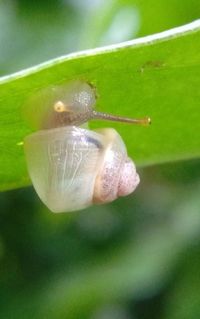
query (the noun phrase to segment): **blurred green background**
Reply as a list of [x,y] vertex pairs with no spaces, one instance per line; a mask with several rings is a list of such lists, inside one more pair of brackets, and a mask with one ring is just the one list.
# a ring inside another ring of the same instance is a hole
[[[199,318],[200,312],[200,160],[194,160],[138,169],[142,182],[134,194],[126,198],[122,198],[109,205],[93,207],[79,213],[57,214],[50,213],[39,200],[32,187],[6,192],[0,194],[0,318],[37,318],[142,319],[170,319]],[[54,1],[2,0],[0,4],[0,75],[5,75],[61,55],[75,51],[115,43],[158,32],[190,22],[200,17],[200,0],[67,0]]]

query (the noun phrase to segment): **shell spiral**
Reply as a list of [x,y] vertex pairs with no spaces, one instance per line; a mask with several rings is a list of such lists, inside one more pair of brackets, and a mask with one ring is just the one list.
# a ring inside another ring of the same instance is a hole
[[135,165],[131,159],[127,155],[126,148],[123,141],[118,133],[113,129],[106,129],[100,130],[101,134],[105,136],[107,143],[105,149],[103,158],[95,181],[94,192],[94,203],[102,203],[111,202],[117,198],[121,196],[126,196],[133,192],[136,188],[140,181],[139,176],[136,171]]

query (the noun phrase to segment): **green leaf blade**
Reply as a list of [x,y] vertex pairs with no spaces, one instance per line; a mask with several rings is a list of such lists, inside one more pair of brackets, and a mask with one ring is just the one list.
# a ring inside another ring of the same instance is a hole
[[162,162],[199,157],[200,153],[199,142],[200,120],[199,106],[200,96],[199,86],[200,80],[200,21],[198,20],[188,25],[151,36],[103,48],[82,52],[59,58],[21,72],[0,79],[1,130],[0,137],[0,148],[1,152],[0,161],[0,189],[4,190],[24,186],[30,183],[27,172],[23,149],[23,146],[18,145],[26,135],[31,133],[31,129],[23,117],[22,108],[28,98],[37,91],[51,85],[57,85],[76,79],[87,81],[96,87],[98,95],[96,106],[98,110],[125,116],[139,117],[150,116],[152,120],[152,125],[148,127],[143,127],[121,124],[96,121],[90,123],[90,128],[105,127],[115,127],[126,142],[129,155],[134,158],[137,164],[142,165],[156,164]]

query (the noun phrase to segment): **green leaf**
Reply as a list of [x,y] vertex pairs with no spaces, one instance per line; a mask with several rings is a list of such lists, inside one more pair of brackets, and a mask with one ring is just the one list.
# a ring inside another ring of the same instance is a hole
[[87,81],[96,87],[98,95],[97,109],[120,115],[136,117],[150,116],[153,124],[149,127],[134,127],[130,125],[100,122],[90,122],[91,128],[112,126],[118,130],[127,144],[129,154],[135,159],[137,164],[144,165],[197,157],[200,153],[198,134],[200,128],[199,109],[200,93],[199,89],[200,75],[200,19],[190,24],[158,34],[111,46],[68,55],[0,79],[0,100],[1,108],[0,147],[1,151],[0,164],[0,189],[4,190],[27,185],[30,183],[27,172],[23,149],[23,146],[18,145],[26,135],[31,133],[31,129],[22,114],[22,107],[28,98],[37,91],[51,85],[56,85],[78,79]]

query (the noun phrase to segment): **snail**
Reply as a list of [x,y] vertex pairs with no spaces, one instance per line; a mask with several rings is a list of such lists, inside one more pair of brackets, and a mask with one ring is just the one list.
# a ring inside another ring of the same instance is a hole
[[149,118],[139,119],[133,119],[97,112],[93,107],[96,101],[95,91],[88,83],[80,81],[74,81],[66,85],[58,87],[54,87],[47,91],[40,92],[27,107],[29,114],[40,130],[29,135],[24,140],[24,148],[29,174],[35,189],[40,198],[49,209],[54,212],[70,212],[83,209],[93,204],[100,204],[111,202],[121,196],[125,196],[133,192],[139,183],[140,179],[136,171],[135,165],[132,160],[128,157],[125,145],[117,131],[111,128],[92,130],[84,129],[84,124],[88,121],[94,119],[101,119],[106,120],[140,124],[147,124],[150,122]]

